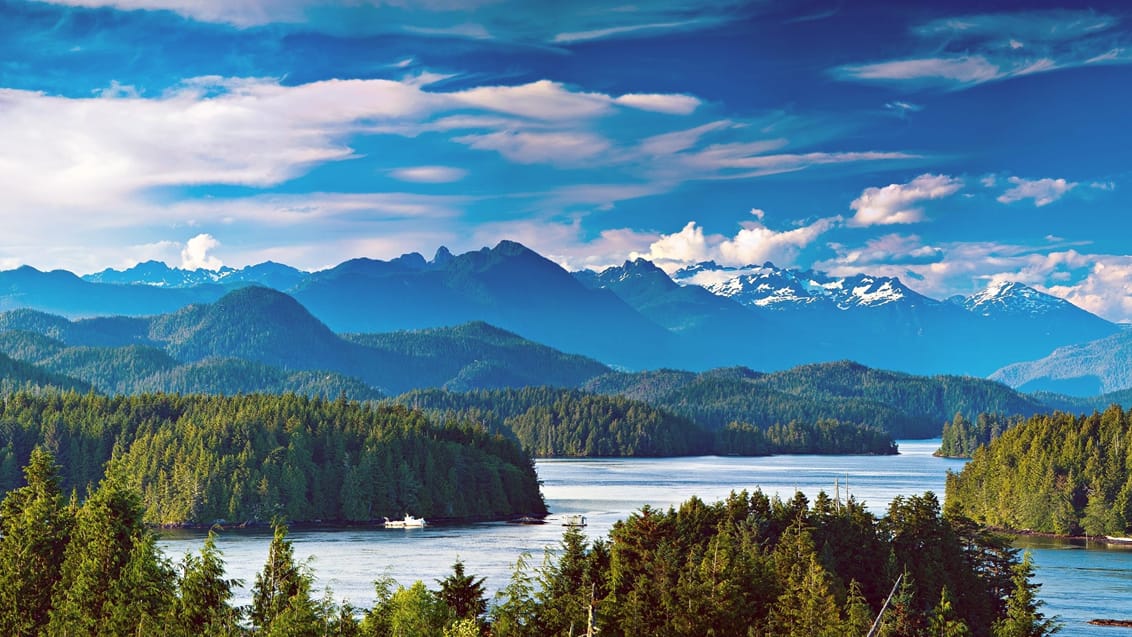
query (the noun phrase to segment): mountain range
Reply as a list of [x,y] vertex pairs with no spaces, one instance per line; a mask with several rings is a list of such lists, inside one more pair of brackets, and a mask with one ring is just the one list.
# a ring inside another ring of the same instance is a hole
[[[911,373],[986,376],[1012,364],[1039,359],[1058,349],[1120,334],[1120,328],[1067,302],[1017,283],[996,284],[972,296],[938,300],[920,294],[896,278],[860,274],[842,278],[815,271],[778,268],[770,263],[734,268],[706,262],[669,274],[640,258],[602,271],[571,272],[517,243],[505,241],[494,247],[456,255],[441,247],[431,260],[413,252],[391,260],[353,259],[326,270],[307,273],[285,265],[266,263],[240,269],[182,270],[151,261],[123,271],[107,270],[80,278],[66,271],[42,272],[26,267],[0,273],[0,309],[30,308],[74,319],[113,315],[138,318],[177,313],[190,306],[212,304],[234,289],[256,284],[287,293],[325,327],[315,357],[350,358],[346,351],[360,344],[335,335],[443,328],[480,321],[564,352],[573,352],[621,370],[677,368],[699,371],[720,367],[742,366],[770,371],[821,361],[854,360],[866,365]],[[1115,379],[1098,387],[1108,389],[1132,386],[1132,379]],[[369,378],[385,388],[390,382],[374,372]],[[192,338],[169,347],[192,349]],[[1021,375],[998,376],[1011,384]],[[243,337],[261,337],[253,329]]]

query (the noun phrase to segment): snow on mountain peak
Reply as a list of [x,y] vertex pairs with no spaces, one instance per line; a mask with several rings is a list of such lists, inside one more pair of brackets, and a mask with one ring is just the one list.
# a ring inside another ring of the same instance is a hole
[[964,299],[962,306],[968,310],[986,316],[991,316],[995,314],[1012,314],[1041,315],[1070,306],[1068,301],[1046,294],[1018,282],[1006,281],[994,281],[984,290]]

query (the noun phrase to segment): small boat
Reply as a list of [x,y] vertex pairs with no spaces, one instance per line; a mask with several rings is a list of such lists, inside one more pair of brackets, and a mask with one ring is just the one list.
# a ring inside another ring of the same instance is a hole
[[563,520],[562,525],[568,527],[584,527],[587,525],[586,516],[579,514],[571,514],[569,515],[563,516]]
[[422,518],[417,518],[407,514],[402,520],[391,520],[385,517],[383,526],[386,528],[420,528],[426,526],[427,522]]

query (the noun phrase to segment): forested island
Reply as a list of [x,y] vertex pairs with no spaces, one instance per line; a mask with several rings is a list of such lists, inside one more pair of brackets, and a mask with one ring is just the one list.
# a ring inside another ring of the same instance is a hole
[[412,515],[459,520],[492,519],[546,512],[532,461],[514,441],[474,424],[436,421],[402,406],[379,406],[340,399],[330,400],[293,395],[216,396],[161,394],[109,397],[86,392],[18,392],[0,399],[0,491],[7,492],[21,482],[19,470],[38,444],[51,452],[62,465],[61,488],[82,498],[100,481],[107,466],[139,492],[145,523],[165,525],[258,521],[265,523],[276,517],[298,521],[370,521]]
[[800,493],[788,501],[743,491],[711,505],[694,498],[667,512],[645,507],[615,525],[609,536],[590,542],[575,528],[535,567],[531,555],[517,555],[512,577],[488,605],[483,580],[465,572],[459,560],[434,591],[420,581],[406,587],[381,577],[375,582],[375,600],[367,610],[313,596],[314,574],[296,558],[285,527],[278,523],[262,569],[255,577],[250,607],[232,604],[234,581],[226,577],[224,560],[211,535],[200,551],[173,563],[158,552],[139,492],[114,467],[82,503],[67,498],[54,456],[38,446],[30,453],[23,486],[11,491],[0,504],[0,633],[15,635],[282,635],[299,636],[336,635],[424,637],[537,637],[581,634],[589,628],[602,635],[744,636],[865,636],[890,591],[895,591],[881,621],[881,635],[1043,636],[1055,627],[1041,612],[1028,557],[1021,559],[1003,538],[987,534],[968,521],[941,512],[934,494],[896,498],[880,520],[853,499],[843,502],[819,493],[812,505]]
[[973,422],[961,414],[956,414],[952,420],[944,423],[941,435],[941,446],[935,455],[950,458],[971,458],[980,445],[985,445],[998,438],[1007,429],[1025,421],[1022,416],[1006,416],[999,414],[980,413]]
[[894,454],[898,450],[889,434],[873,427],[845,423],[830,419],[803,422],[795,421],[758,426],[739,421],[705,426],[687,417],[624,396],[593,394],[581,391],[546,387],[529,387],[520,389],[479,390],[459,393],[436,389],[413,391],[397,397],[394,402],[432,413],[439,419],[481,422],[491,429],[513,435],[530,454],[539,457],[601,457],[711,455],[827,454]]
[[1081,415],[1058,413],[1032,417],[1002,432],[1001,436],[976,450],[971,460],[959,474],[948,474],[946,497],[948,510],[987,525],[1022,531],[1032,531],[1064,535],[1125,536],[1132,533],[1132,443],[1132,413],[1114,405],[1104,411]]

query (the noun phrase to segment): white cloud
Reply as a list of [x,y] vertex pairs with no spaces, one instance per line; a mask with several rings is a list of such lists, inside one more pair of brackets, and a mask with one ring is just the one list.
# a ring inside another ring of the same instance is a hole
[[648,250],[631,253],[630,258],[646,258],[668,272],[702,261],[713,260],[724,265],[741,266],[771,261],[782,266],[793,265],[800,251],[812,244],[820,237],[843,222],[841,217],[822,218],[803,226],[783,231],[773,230],[764,224],[765,213],[759,209],[752,209],[751,213],[758,221],[742,221],[740,230],[732,237],[715,234],[708,235],[695,221],[688,222],[679,232],[661,235],[648,246]]
[[935,86],[956,89],[1042,72],[1085,65],[1132,63],[1132,54],[1124,45],[1126,36],[1115,28],[1120,19],[1086,10],[1027,10],[1013,13],[987,14],[938,19],[919,26],[912,31],[919,38],[918,53],[894,59],[862,64],[848,64],[831,69],[832,74],[840,79],[869,82],[897,83],[914,86]]
[[467,174],[466,170],[459,168],[447,166],[416,166],[395,169],[390,172],[390,176],[401,181],[420,183],[450,183],[462,180]]
[[[654,262],[659,266],[674,269],[673,264],[677,267],[711,259],[715,254],[715,250],[709,244],[708,239],[704,234],[703,229],[697,225],[695,221],[689,221],[679,232],[661,236],[649,245],[648,253],[635,253],[630,254],[630,259],[644,258]],[[720,237],[712,237],[712,243],[718,245]]]
[[502,131],[481,135],[470,135],[454,138],[456,142],[463,143],[474,149],[496,151],[512,162],[523,164],[547,163],[557,165],[576,165],[606,152],[610,147],[610,142],[602,137],[591,133],[573,132]]
[[1009,183],[1015,185],[997,198],[999,202],[1007,204],[1028,199],[1033,200],[1035,206],[1039,207],[1047,205],[1056,201],[1079,184],[1072,182],[1068,182],[1064,179],[1056,179],[1046,178],[1035,180],[1029,180],[1014,176],[1008,179]]
[[678,94],[625,94],[615,99],[616,103],[641,110],[680,115],[687,115],[693,113],[701,103],[699,99],[693,96]]
[[840,217],[824,218],[802,227],[779,232],[765,226],[761,221],[742,223],[742,228],[733,238],[720,243],[718,248],[722,263],[733,265],[757,264],[769,261],[779,264],[792,264],[797,256],[799,250],[811,244],[820,236],[843,221]]
[[220,259],[209,253],[220,245],[219,241],[209,234],[200,234],[188,240],[181,252],[181,268],[192,270],[198,269],[217,270],[224,265]]
[[604,94],[571,91],[561,83],[547,80],[538,81],[516,86],[488,86],[478,87],[450,94],[451,98],[467,105],[537,120],[568,120],[600,116],[609,113],[614,99]]
[[944,175],[922,174],[906,184],[893,184],[883,187],[869,187],[849,206],[857,212],[849,221],[850,225],[863,226],[915,223],[924,220],[924,213],[919,204],[925,201],[941,199],[952,195],[962,187],[963,183],[960,179]]
[[879,81],[895,81],[920,80],[946,83],[975,84],[1001,78],[1004,74],[1000,67],[981,56],[964,56],[955,58],[944,58],[938,57],[909,59],[856,65],[847,65],[840,67],[835,71],[838,76],[847,79]]

